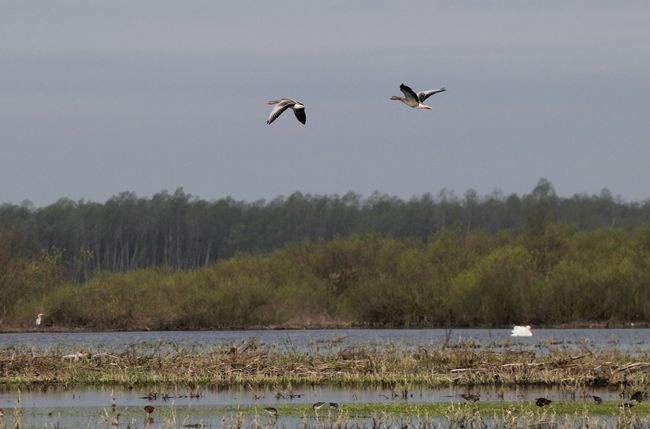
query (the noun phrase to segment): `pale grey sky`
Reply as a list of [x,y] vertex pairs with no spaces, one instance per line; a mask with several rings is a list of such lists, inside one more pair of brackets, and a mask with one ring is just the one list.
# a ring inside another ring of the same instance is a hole
[[[354,191],[368,196],[375,190],[406,198],[447,188],[461,194],[471,187],[483,195],[497,188],[507,192],[528,193],[540,177],[548,178],[563,197],[582,192],[595,193],[605,186],[629,200],[650,198],[650,3],[646,1],[412,1],[251,1],[145,0],[106,1],[0,0],[0,202],[31,200],[37,205],[49,204],[62,197],[100,201],[126,189],[143,196],[180,187],[203,198],[267,199],[297,191],[326,194]],[[430,98],[433,111],[418,111],[387,99],[398,94],[401,81],[417,90],[446,86],[448,91]],[[268,98],[292,97],[306,104],[307,126],[302,126],[289,113],[267,127]]]

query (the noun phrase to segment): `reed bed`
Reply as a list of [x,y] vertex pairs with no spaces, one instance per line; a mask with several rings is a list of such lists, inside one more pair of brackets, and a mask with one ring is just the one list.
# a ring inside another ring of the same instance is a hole
[[582,350],[578,352],[557,348],[536,352],[511,349],[478,349],[471,344],[462,344],[453,348],[421,347],[417,349],[405,349],[395,345],[379,349],[371,347],[354,347],[334,352],[296,351],[282,351],[250,342],[236,346],[221,346],[203,350],[176,348],[156,349],[133,347],[125,351],[115,352],[80,350],[72,354],[61,349],[36,349],[24,347],[0,348],[0,383],[11,385],[55,384],[67,386],[82,385],[114,385],[129,386],[158,384],[214,387],[242,386],[271,387],[330,385],[345,387],[381,386],[395,388],[486,385],[514,386],[519,385],[580,386],[629,386],[643,388],[650,385],[650,353],[628,354],[614,349],[598,351]]

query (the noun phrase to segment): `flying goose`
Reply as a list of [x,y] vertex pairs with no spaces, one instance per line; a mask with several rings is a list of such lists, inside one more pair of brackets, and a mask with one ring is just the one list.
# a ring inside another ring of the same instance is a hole
[[276,119],[288,108],[292,108],[293,111],[296,117],[302,124],[306,124],[305,106],[300,103],[288,98],[282,98],[279,100],[274,100],[268,101],[267,105],[274,105],[274,106],[267,120],[267,124],[270,124]]
[[404,98],[397,96],[391,96],[389,100],[397,100],[401,101],[405,104],[412,108],[425,109],[431,110],[433,108],[423,103],[426,99],[435,94],[446,91],[446,88],[442,87],[442,88],[418,92],[417,94],[408,86],[402,83],[400,86],[400,90],[402,91],[405,96]]

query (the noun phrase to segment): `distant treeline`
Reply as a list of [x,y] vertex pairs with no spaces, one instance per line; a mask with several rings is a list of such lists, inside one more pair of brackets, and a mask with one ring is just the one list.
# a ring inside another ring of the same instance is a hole
[[35,314],[43,312],[46,326],[95,329],[145,329],[244,328],[267,326],[325,326],[344,325],[382,327],[506,326],[515,323],[554,325],[582,321],[650,321],[650,226],[634,229],[606,228],[585,232],[560,224],[548,224],[538,231],[461,232],[449,230],[429,236],[427,240],[385,238],[374,235],[354,235],[326,242],[307,241],[288,245],[267,254],[241,254],[196,270],[176,270],[169,268],[148,268],[123,273],[99,272],[81,286],[67,280],[60,253],[52,250],[33,256],[21,255],[20,236],[15,233],[5,234],[0,241],[0,328],[33,327]]
[[152,267],[168,267],[178,269],[196,269],[233,256],[238,252],[267,252],[285,245],[306,240],[326,241],[355,234],[375,234],[385,238],[414,239],[426,243],[434,235],[447,230],[463,233],[478,231],[541,231],[545,225],[555,222],[569,225],[582,232],[605,227],[633,228],[650,222],[650,203],[624,202],[615,198],[605,189],[598,195],[579,195],[569,198],[559,198],[548,181],[542,178],[531,193],[522,196],[495,194],[480,196],[470,189],[462,198],[444,190],[435,197],[428,194],[406,200],[377,193],[365,198],[351,192],[345,195],[314,195],[297,193],[270,201],[244,202],[228,198],[212,201],[198,200],[180,189],[173,193],[161,192],[150,198],[141,198],[132,193],[122,193],[102,203],[62,199],[49,206],[35,209],[29,203],[0,205],[0,233],[16,232],[21,235],[25,253],[35,258],[44,249],[55,249],[61,253],[67,274],[73,282],[83,283],[95,272],[119,272]]

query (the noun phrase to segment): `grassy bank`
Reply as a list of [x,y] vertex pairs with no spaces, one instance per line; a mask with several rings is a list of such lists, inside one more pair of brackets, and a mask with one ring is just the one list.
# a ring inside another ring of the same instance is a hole
[[13,347],[0,350],[0,383],[12,385],[120,385],[124,386],[157,385],[282,387],[312,385],[361,386],[382,386],[397,389],[409,389],[414,386],[483,385],[512,386],[517,385],[582,386],[650,386],[650,355],[628,355],[616,350],[572,353],[558,349],[542,354],[512,350],[478,350],[470,345],[449,349],[422,348],[404,351],[395,345],[380,351],[368,348],[357,348],[331,353],[283,352],[249,343],[239,347],[216,347],[200,351],[181,349],[165,351],[131,349],[121,353],[105,353],[81,352],[75,355],[66,355],[58,349],[40,350]]

